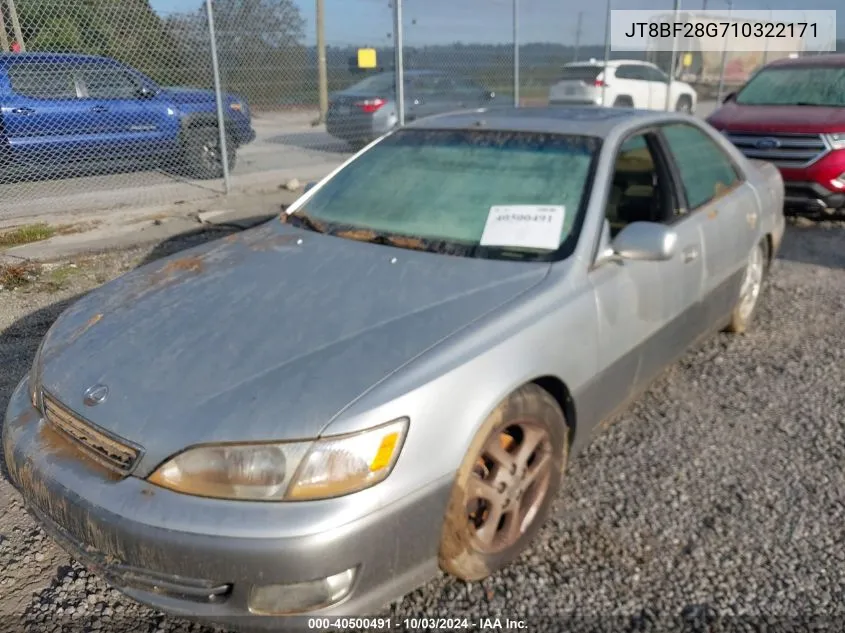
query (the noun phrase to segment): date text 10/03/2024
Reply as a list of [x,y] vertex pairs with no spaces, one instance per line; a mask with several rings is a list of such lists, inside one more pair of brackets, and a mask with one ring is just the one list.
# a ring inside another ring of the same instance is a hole
[[490,618],[356,618],[308,618],[308,630],[323,631],[357,631],[361,630],[374,631],[481,631],[516,630],[528,630],[526,620],[494,617]]

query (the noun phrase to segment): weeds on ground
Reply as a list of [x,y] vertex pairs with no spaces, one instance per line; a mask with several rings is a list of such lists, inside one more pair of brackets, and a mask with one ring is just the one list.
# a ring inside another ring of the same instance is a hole
[[82,272],[76,264],[66,264],[49,271],[46,275],[43,275],[40,281],[46,291],[56,292],[65,289],[73,278]]
[[31,224],[0,232],[0,248],[6,248],[23,245],[48,239],[56,234],[56,228],[46,224]]
[[23,262],[12,264],[0,264],[0,290],[12,290],[24,287],[30,284],[37,279],[40,273],[40,266],[30,262]]

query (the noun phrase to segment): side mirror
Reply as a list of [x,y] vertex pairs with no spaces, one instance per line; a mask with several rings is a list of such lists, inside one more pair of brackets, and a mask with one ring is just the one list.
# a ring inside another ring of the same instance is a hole
[[313,181],[306,183],[304,187],[303,188],[303,193],[306,193],[312,189],[317,185],[317,182]]
[[722,101],[723,104],[726,103],[734,101],[737,95],[737,93],[736,92],[732,92],[727,95],[726,95]]
[[676,254],[678,238],[676,233],[669,227],[663,224],[648,222],[635,222],[626,226],[616,237],[611,244],[612,254],[610,258],[620,260],[649,261],[664,261],[671,260]]

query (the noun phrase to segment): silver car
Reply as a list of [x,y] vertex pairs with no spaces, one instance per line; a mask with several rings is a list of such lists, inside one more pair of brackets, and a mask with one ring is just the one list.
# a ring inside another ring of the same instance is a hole
[[[398,122],[394,72],[386,72],[373,75],[341,91],[331,94],[326,120],[326,129],[329,134],[354,146],[361,147],[395,128]],[[496,93],[482,87],[470,79],[434,70],[415,69],[404,72],[404,97],[406,122],[459,109],[477,108],[497,104]]]
[[742,333],[752,320],[766,273],[784,235],[783,184],[776,168],[751,163],[713,129],[687,115],[591,108],[459,112],[418,122],[375,141],[310,190],[276,221],[135,270],[87,295],[59,317],[42,342],[31,371],[13,393],[2,430],[9,475],[36,519],[77,559],[129,596],[163,611],[235,626],[278,626],[286,615],[369,615],[432,578],[440,568],[467,582],[484,578],[514,560],[531,543],[547,516],[568,462],[586,445],[594,431],[698,340],[723,328]]

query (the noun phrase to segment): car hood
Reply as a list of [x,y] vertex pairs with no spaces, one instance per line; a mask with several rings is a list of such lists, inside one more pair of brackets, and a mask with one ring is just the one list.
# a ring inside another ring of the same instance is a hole
[[[42,382],[46,391],[97,426],[146,449],[139,471],[146,471],[185,447],[206,442],[289,440],[315,437],[350,403],[405,364],[461,328],[541,282],[549,265],[463,258],[362,243],[299,230],[274,220],[256,229],[139,268],[87,295],[60,316],[44,340]],[[95,407],[83,404],[84,391],[98,383],[109,387],[108,399]]]
[[707,119],[710,124],[719,129],[727,131],[740,131],[770,133],[828,133],[845,129],[845,108],[805,106],[757,106],[741,105],[731,102],[721,107]]

